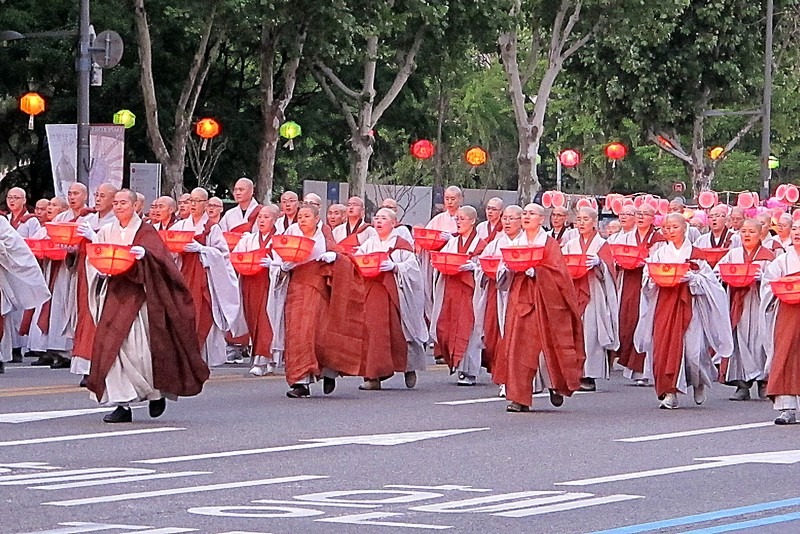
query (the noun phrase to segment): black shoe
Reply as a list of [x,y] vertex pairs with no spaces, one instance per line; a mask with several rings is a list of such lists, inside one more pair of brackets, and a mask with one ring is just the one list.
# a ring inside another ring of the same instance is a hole
[[291,386],[291,389],[285,394],[290,398],[305,398],[310,397],[310,391],[307,385],[301,384],[295,384]]
[[5,363],[1,361],[0,362],[0,374],[4,374],[5,372]]
[[408,371],[410,372],[405,372],[404,376],[405,384],[407,388],[414,388],[417,382],[417,377],[416,372],[412,371]]
[[89,375],[83,375],[83,377],[79,384],[79,387],[84,388],[88,388],[88,381]]
[[334,378],[323,377],[323,392],[325,395],[329,395],[335,390],[336,382]]
[[586,392],[592,392],[596,391],[596,386],[595,379],[591,378],[583,378],[580,385],[579,390]]
[[130,409],[120,406],[118,406],[115,411],[111,413],[104,416],[103,421],[107,423],[123,423],[132,422],[132,414]]
[[166,406],[166,399],[162,397],[161,399],[150,401],[148,406],[150,418],[156,418],[160,416],[164,413]]
[[530,407],[514,402],[507,404],[506,411],[512,413],[521,413],[530,412]]
[[33,366],[51,366],[54,362],[52,358],[48,355],[44,354],[44,355],[39,356],[37,360],[36,360],[29,365]]
[[564,399],[563,395],[560,394],[551,388],[549,391],[550,400],[551,404],[555,407],[559,407],[563,405]]
[[21,348],[16,348],[12,349],[12,363],[21,363],[23,360],[22,351],[21,353]]
[[64,358],[59,355],[50,365],[50,369],[68,369],[71,367],[71,363],[69,359]]

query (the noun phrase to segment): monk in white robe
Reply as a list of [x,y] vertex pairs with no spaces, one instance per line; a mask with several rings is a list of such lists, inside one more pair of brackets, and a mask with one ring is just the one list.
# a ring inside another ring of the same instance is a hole
[[[636,227],[636,217],[634,204],[631,202],[626,202],[623,205],[618,216],[619,230],[610,234],[606,241],[610,244],[621,243],[626,243],[627,239],[626,235],[633,231]],[[609,222],[609,228],[611,225]]]
[[282,215],[276,223],[276,232],[278,235],[285,233],[289,226],[297,222],[298,209],[299,205],[299,199],[297,194],[292,191],[285,191],[280,198],[280,204]]
[[[442,237],[446,240],[451,239],[458,231],[456,220],[456,215],[463,202],[463,194],[460,188],[452,185],[445,189],[443,198],[445,211],[434,216],[427,224],[425,228],[440,231]],[[424,249],[420,249],[418,255],[425,285],[425,316],[430,322],[433,312],[433,285],[435,273],[430,261],[430,252]],[[438,357],[436,363],[445,363],[444,359]]]
[[487,244],[492,242],[496,238],[501,235],[503,226],[501,219],[503,211],[503,200],[495,196],[488,201],[485,210],[486,220],[477,225],[476,230],[478,237],[484,240]]
[[394,231],[395,235],[405,240],[413,246],[414,244],[414,240],[409,225],[405,225],[401,223],[401,216],[400,209],[396,200],[392,198],[385,198],[381,203],[381,208],[387,208],[393,211],[397,218]]
[[329,226],[333,229],[340,225],[344,223],[347,208],[342,204],[337,203],[330,205],[327,211],[327,215],[326,219]]
[[442,252],[467,254],[469,259],[460,269],[459,274],[447,275],[436,272],[433,293],[433,309],[431,317],[430,335],[435,344],[434,355],[439,358],[443,358],[450,369],[451,373],[458,372],[458,386],[475,386],[481,367],[481,351],[482,345],[480,328],[475,328],[476,321],[475,312],[480,295],[476,290],[478,283],[476,279],[480,273],[477,267],[477,259],[487,244],[477,236],[475,229],[477,221],[477,211],[470,206],[462,206],[457,213],[457,234],[444,245]]
[[5,218],[0,217],[0,375],[4,372],[5,363],[12,360],[12,351],[13,323],[11,319],[13,313],[35,308],[48,300],[50,295],[39,265],[24,240]]
[[166,230],[172,227],[178,220],[176,213],[176,204],[175,200],[168,196],[161,196],[155,200],[151,206],[150,213],[150,222],[154,228],[158,231]]
[[332,229],[332,234],[336,243],[343,247],[354,249],[361,245],[367,240],[377,235],[375,229],[364,221],[364,201],[359,197],[352,197],[348,200],[347,207],[347,217],[344,223]]
[[785,251],[788,251],[792,244],[791,229],[793,221],[792,215],[785,213],[778,218],[776,227],[777,231],[776,239]]
[[754,219],[745,221],[740,230],[742,247],[733,248],[720,260],[714,271],[718,273],[721,265],[730,264],[755,264],[761,266],[755,280],[747,287],[727,287],[733,334],[733,351],[728,359],[721,361],[721,377],[723,382],[728,385],[736,386],[736,390],[730,399],[736,401],[750,400],[750,389],[754,382],[758,383],[759,398],[765,399],[767,382],[766,365],[766,353],[764,347],[764,338],[766,334],[762,329],[764,323],[760,314],[761,297],[760,288],[761,273],[775,258],[775,254],[761,244],[761,223]]
[[764,329],[764,343],[767,356],[767,372],[769,376],[767,394],[773,402],[773,408],[780,412],[774,424],[783,425],[795,424],[797,411],[800,407],[800,365],[798,365],[798,348],[800,344],[800,304],[787,304],[776,299],[769,282],[783,277],[800,275],[800,221],[794,221],[791,228],[792,245],[787,252],[774,260],[765,270],[762,283],[761,316],[765,322]]
[[380,274],[376,277],[364,279],[365,295],[366,351],[361,374],[365,382],[358,388],[364,390],[381,390],[381,381],[390,377],[396,372],[403,372],[406,387],[413,388],[417,380],[416,372],[425,369],[425,357],[424,346],[429,336],[423,316],[423,301],[424,297],[421,271],[411,244],[394,234],[397,218],[395,213],[387,208],[381,208],[372,219],[376,234],[358,248],[356,255],[378,252],[389,252],[389,259],[380,264]]
[[724,205],[716,205],[709,211],[710,231],[702,235],[693,243],[696,247],[701,249],[716,248],[724,248],[728,249],[741,246],[741,240],[739,235],[734,231],[728,227],[728,208]]
[[196,237],[185,248],[179,259],[179,266],[195,300],[195,309],[198,335],[203,357],[209,366],[217,366],[225,363],[227,359],[226,351],[225,332],[230,331],[235,337],[246,333],[246,325],[241,311],[238,282],[238,278],[229,261],[229,250],[219,225],[211,224],[205,211],[205,205],[208,199],[208,194],[203,188],[195,188],[190,195],[191,213],[189,217],[176,223],[171,230],[194,231]]
[[223,215],[219,223],[220,228],[224,232],[243,233],[256,231],[255,222],[259,212],[259,204],[254,198],[254,186],[252,181],[246,178],[240,178],[235,184],[233,190],[233,197],[238,205],[230,209]]
[[42,226],[47,220],[47,209],[49,205],[49,199],[43,198],[36,201],[34,211],[34,215]]
[[616,273],[613,258],[605,240],[597,233],[597,212],[591,208],[583,207],[578,210],[576,221],[579,236],[568,241],[562,247],[562,253],[587,255],[586,264],[590,271],[584,276],[573,280],[578,294],[578,306],[582,314],[586,358],[580,391],[596,391],[596,379],[608,379],[610,370],[608,352],[619,349],[619,303],[614,281]]
[[551,229],[549,230],[548,234],[555,239],[558,243],[560,245],[578,236],[578,233],[576,229],[571,227],[568,223],[568,218],[569,214],[567,209],[562,206],[558,206],[553,208],[551,213],[550,220]]
[[645,267],[639,320],[634,337],[635,349],[649,354],[652,359],[656,393],[663,409],[678,409],[678,394],[686,394],[689,386],[693,386],[694,400],[698,405],[704,402],[706,394],[717,374],[709,349],[722,356],[729,356],[733,349],[727,298],[724,290],[699,250],[695,249],[686,237],[687,221],[679,214],[668,214],[662,227],[669,243],[652,252],[648,261],[652,263],[690,263],[690,270],[676,287],[659,287],[653,281]]
[[[686,206],[682,197],[676,197],[669,202],[668,209],[668,213],[684,214],[686,210]],[[687,238],[692,244],[700,237],[701,233],[699,230],[690,224],[687,229]]]
[[97,270],[90,271],[89,287],[90,308],[97,331],[93,344],[92,363],[88,384],[94,398],[102,404],[116,406],[115,411],[103,417],[106,423],[132,422],[132,415],[128,404],[148,400],[150,417],[160,417],[166,406],[166,399],[199,394],[209,375],[208,368],[200,357],[190,294],[168,251],[152,226],[143,223],[135,211],[136,194],[129,190],[122,190],[115,195],[113,203],[116,221],[101,228],[93,238],[94,243],[111,243],[131,246],[131,252],[138,261],[128,271],[108,277],[100,276]]

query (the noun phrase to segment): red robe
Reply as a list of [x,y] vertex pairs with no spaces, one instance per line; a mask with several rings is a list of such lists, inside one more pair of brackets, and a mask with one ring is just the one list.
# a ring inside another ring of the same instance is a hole
[[[254,275],[239,277],[244,315],[253,349],[253,355],[270,356],[273,336],[273,331],[267,315],[266,309],[270,287],[269,269],[263,269]],[[271,235],[264,239],[259,235],[260,248],[264,249],[266,244],[271,239]]]
[[[206,272],[201,262],[199,253],[186,253],[181,256],[182,261],[180,271],[193,297],[195,311],[196,331],[200,348],[204,345],[213,324],[213,318],[212,301]],[[201,234],[195,235],[194,240],[204,246],[213,224],[209,221]]]

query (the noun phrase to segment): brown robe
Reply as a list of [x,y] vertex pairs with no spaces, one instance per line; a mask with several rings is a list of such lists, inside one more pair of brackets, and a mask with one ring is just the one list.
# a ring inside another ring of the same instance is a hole
[[143,304],[147,305],[150,350],[152,357],[152,364],[154,387],[162,392],[179,396],[191,396],[199,394],[209,376],[209,369],[201,357],[195,327],[194,308],[191,295],[170,253],[153,226],[142,224],[136,234],[131,245],[144,247],[146,255],[127,272],[108,278],[106,299],[94,339],[91,370],[87,386],[99,399],[103,397],[106,377]]
[[549,236],[546,241],[544,257],[541,264],[535,268],[536,275],[533,279],[522,273],[515,273],[511,282],[505,325],[505,336],[502,343],[498,360],[506,362],[506,399],[529,407],[532,403],[533,381],[539,367],[539,354],[543,352],[553,389],[563,395],[569,396],[579,389],[585,361],[585,350],[583,336],[583,327],[577,303],[577,294],[556,240]]
[[[266,309],[270,287],[269,269],[263,269],[256,274],[248,276],[240,276],[239,281],[241,290],[244,315],[253,349],[253,355],[270,356],[273,336],[273,331],[267,315]],[[263,249],[272,236],[263,239],[259,233],[260,248]]]
[[767,387],[767,395],[774,400],[774,397],[781,395],[800,396],[800,356],[797,351],[800,346],[800,304],[787,304],[779,301],[774,330],[774,354],[772,359]]
[[[199,253],[186,253],[181,256],[182,261],[180,271],[193,297],[195,312],[196,330],[199,346],[203,347],[213,324],[212,300],[206,272],[201,262]],[[194,240],[202,245],[206,244],[207,238],[214,224],[209,221],[201,234],[195,236]]]

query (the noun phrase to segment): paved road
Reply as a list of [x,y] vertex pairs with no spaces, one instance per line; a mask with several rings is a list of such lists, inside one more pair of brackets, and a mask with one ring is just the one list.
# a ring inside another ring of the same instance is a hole
[[[244,365],[215,370],[202,396],[170,404],[161,419],[149,420],[146,408],[134,410],[134,424],[108,425],[100,421],[107,409],[99,409],[67,372],[10,365],[0,380],[0,533],[138,532],[147,534],[198,533],[385,533],[422,531],[531,533],[648,532],[800,532],[800,426],[776,428],[768,401],[727,402],[731,389],[717,386],[703,407],[688,406],[673,412],[659,410],[652,390],[629,386],[618,372],[595,393],[576,395],[557,410],[544,398],[536,399],[533,414],[507,414],[485,377],[475,388],[459,388],[441,367],[431,367],[412,392],[403,388],[402,377],[393,378],[382,392],[357,391],[358,379],[341,379],[334,394],[324,398],[316,385],[311,399],[288,400],[282,377],[248,378]],[[708,433],[684,434],[704,428]]]

